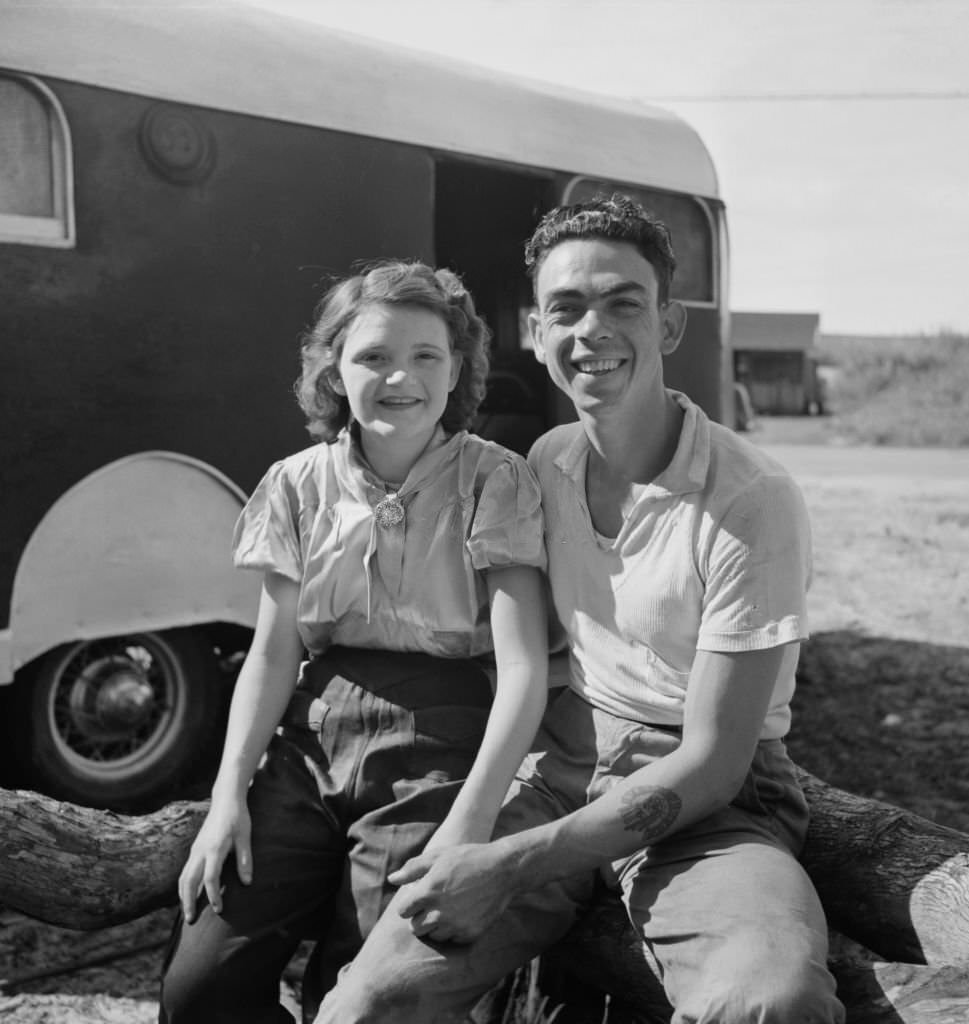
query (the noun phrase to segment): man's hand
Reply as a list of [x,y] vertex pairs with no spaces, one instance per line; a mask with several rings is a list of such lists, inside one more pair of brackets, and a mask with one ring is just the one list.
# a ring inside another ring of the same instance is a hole
[[470,943],[480,936],[503,912],[514,894],[514,871],[501,855],[496,843],[461,845],[429,850],[410,860],[400,869],[389,876],[390,882],[401,887],[394,905],[401,916],[410,919],[412,930],[416,935],[438,941]]

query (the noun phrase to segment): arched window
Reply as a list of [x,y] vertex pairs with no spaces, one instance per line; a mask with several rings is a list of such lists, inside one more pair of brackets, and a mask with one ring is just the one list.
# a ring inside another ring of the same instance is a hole
[[73,183],[69,129],[61,107],[51,91],[39,82],[23,76],[0,73],[0,242],[66,247],[74,246]]

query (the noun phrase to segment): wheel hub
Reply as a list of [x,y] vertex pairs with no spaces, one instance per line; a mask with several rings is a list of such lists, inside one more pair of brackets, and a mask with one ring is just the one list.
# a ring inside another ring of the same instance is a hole
[[136,665],[124,658],[112,657],[96,661],[87,667],[72,687],[70,704],[75,724],[90,737],[115,738],[129,734],[151,720],[156,711],[156,694],[149,681]]

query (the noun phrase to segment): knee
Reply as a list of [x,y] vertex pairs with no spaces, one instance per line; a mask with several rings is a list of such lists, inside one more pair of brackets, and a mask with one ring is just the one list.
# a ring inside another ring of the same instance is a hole
[[193,1021],[206,1019],[210,1009],[214,1008],[215,987],[211,975],[194,969],[192,964],[177,959],[166,968],[162,977],[159,995],[159,1020],[164,1024],[189,1024]]
[[416,1024],[464,1024],[478,998],[489,988],[490,980],[482,980],[476,967],[468,958],[458,955],[457,962],[423,945],[415,956],[412,949],[409,955],[386,954],[378,963],[368,963],[365,954],[341,971],[336,986],[325,996],[313,1024]]
[[212,959],[199,954],[198,950],[186,949],[180,945],[163,971],[159,993],[159,1021],[163,1024],[216,1024],[226,1019],[237,1020],[231,1012],[235,1005],[233,995],[241,985],[241,979],[231,977],[225,969]]
[[730,972],[721,972],[707,984],[702,985],[677,1007],[672,1024],[812,1024],[844,1024],[845,1012],[835,993],[835,981],[824,964],[811,961],[766,963],[762,961],[739,970],[735,964]]
[[384,974],[380,976],[362,980],[346,970],[341,976],[336,987],[327,994],[319,1008],[314,1024],[362,1024],[379,1020],[383,1024],[411,1024],[415,1021],[422,1020],[420,1006],[421,999],[419,990],[405,977]]
[[775,972],[769,972],[767,982],[762,984],[761,1004],[751,1008],[757,1011],[758,1016],[749,1015],[742,1019],[767,1024],[790,1024],[795,1021],[804,1024],[844,1024],[845,1010],[836,995],[836,982],[824,963],[818,960],[803,960],[783,965]]
[[199,973],[192,970],[192,959],[184,956],[177,934],[170,939],[169,951],[161,974],[159,994],[159,1024],[178,1024],[191,1018],[192,992],[200,979],[192,976]]

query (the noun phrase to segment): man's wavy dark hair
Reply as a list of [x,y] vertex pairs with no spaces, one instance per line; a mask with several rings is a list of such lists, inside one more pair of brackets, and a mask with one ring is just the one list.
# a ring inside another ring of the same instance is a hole
[[629,242],[653,267],[658,283],[658,303],[663,306],[669,299],[676,262],[669,231],[664,223],[629,196],[617,192],[610,196],[598,195],[589,201],[555,208],[543,217],[525,248],[525,265],[534,283],[541,266],[551,249],[565,240],[596,238]]

